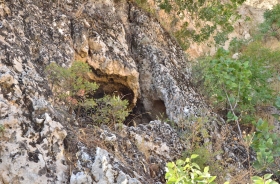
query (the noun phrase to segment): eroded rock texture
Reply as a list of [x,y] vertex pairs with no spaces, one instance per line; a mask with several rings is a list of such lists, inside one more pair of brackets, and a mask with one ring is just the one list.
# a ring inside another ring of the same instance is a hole
[[74,48],[76,52],[75,59],[87,61],[93,67],[94,71],[91,75],[92,79],[106,84],[102,86],[103,92],[110,93],[117,91],[126,96],[131,102],[133,108],[138,100],[138,105],[143,105],[146,112],[151,112],[152,119],[161,113],[166,114],[173,120],[178,121],[184,116],[188,116],[198,112],[198,107],[202,106],[199,99],[189,83],[190,75],[187,62],[182,51],[171,37],[164,30],[156,20],[150,17],[132,4],[124,1],[119,1],[115,3],[112,1],[95,1],[86,3],[80,6],[82,12],[72,23]]
[[157,121],[135,127],[124,127],[116,134],[105,128],[97,129],[76,126],[72,126],[72,116],[52,106],[52,95],[43,71],[51,62],[55,62],[65,67],[69,67],[75,59],[89,63],[92,68],[90,78],[100,84],[100,88],[97,92],[97,97],[106,94],[117,93],[130,101],[130,107],[134,112],[148,114],[146,120],[140,119],[137,123],[146,123],[162,113],[178,123],[183,117],[201,113],[203,105],[189,83],[190,75],[187,62],[183,53],[175,42],[161,27],[159,23],[130,2],[123,0],[61,0],[57,1],[37,0],[2,0],[0,6],[0,123],[5,129],[0,138],[0,183],[148,183],[163,182],[164,166],[167,161],[177,158],[184,149],[177,135],[170,126]]
[[105,126],[100,129],[85,128],[81,129],[81,139],[83,140],[88,139],[88,141],[78,142],[77,162],[77,168],[72,173],[70,183],[83,183],[83,181],[91,181],[94,183],[147,183],[164,182],[164,176],[165,160],[172,160],[178,158],[184,147],[177,134],[168,124],[157,121],[153,121],[146,125],[140,125],[137,127],[128,127],[124,126],[119,132],[113,132]]

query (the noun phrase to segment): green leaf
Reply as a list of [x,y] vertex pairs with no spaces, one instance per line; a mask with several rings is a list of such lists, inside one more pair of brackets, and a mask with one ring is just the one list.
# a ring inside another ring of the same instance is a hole
[[194,159],[198,157],[200,155],[194,154],[192,154],[191,157],[191,159]]
[[192,163],[192,166],[200,170],[200,168],[198,164],[194,163]]
[[185,164],[185,162],[184,161],[179,159],[179,160],[176,161],[176,165],[181,166]]
[[265,174],[264,177],[265,180],[270,179],[273,174]]
[[207,173],[208,173],[209,169],[209,166],[208,166],[204,168],[204,172]]
[[168,168],[173,168],[175,165],[175,163],[173,162],[168,162],[167,165]]
[[263,179],[261,177],[257,176],[253,176],[251,179],[253,180],[254,184],[263,184]]
[[[216,179],[216,176],[212,176],[212,178],[211,176],[208,182],[211,183]],[[227,182],[223,183],[226,184]],[[229,181],[228,183],[229,184]]]

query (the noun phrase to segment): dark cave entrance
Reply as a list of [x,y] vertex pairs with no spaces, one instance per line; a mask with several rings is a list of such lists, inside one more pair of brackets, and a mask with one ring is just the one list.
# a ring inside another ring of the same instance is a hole
[[158,119],[158,118],[162,120],[165,119],[169,118],[168,117],[166,113],[166,108],[163,100],[154,100],[153,103],[151,113],[151,117],[154,119]]
[[130,107],[132,104],[132,102],[134,98],[134,94],[132,90],[126,86],[122,84],[118,83],[110,82],[97,82],[97,83],[99,86],[99,88],[97,89],[92,97],[96,99],[98,99],[103,97],[106,95],[112,95],[119,96],[124,100],[128,100]]
[[156,100],[143,100],[143,98],[138,98],[136,104],[133,103],[135,96],[134,92],[127,86],[125,86],[127,78],[116,75],[109,75],[102,72],[98,69],[92,69],[92,76],[91,80],[96,82],[99,86],[95,93],[91,97],[96,99],[104,97],[106,95],[114,95],[119,96],[123,99],[128,100],[129,104],[129,109],[131,109],[130,115],[126,119],[124,122],[125,125],[130,126],[141,124],[146,124],[153,120],[159,119],[164,120],[168,118],[166,112],[166,108],[163,100],[160,99]]
[[161,100],[154,100],[152,104],[151,108],[145,108],[145,106],[142,100],[140,99],[138,99],[136,104],[129,116],[126,119],[124,123],[129,126],[134,126],[140,124],[147,124],[151,121],[159,119],[162,120],[167,119],[168,117],[166,113],[166,108],[164,102]]
[[135,95],[133,91],[126,85],[124,84],[127,84],[127,79],[128,78],[113,74],[109,75],[105,73],[104,73],[98,69],[91,68],[92,74],[91,72],[90,78],[92,82],[96,82],[99,86],[99,87],[91,97],[96,99],[104,97],[106,95],[112,95],[119,96],[123,99],[124,99],[128,100],[129,104],[129,108],[133,108],[133,102]]

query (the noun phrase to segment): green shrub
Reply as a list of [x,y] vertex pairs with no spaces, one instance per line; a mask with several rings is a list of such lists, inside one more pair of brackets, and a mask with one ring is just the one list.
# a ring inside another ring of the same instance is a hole
[[[271,125],[266,121],[260,119],[258,120],[260,121],[252,123],[256,126],[256,130],[252,136],[252,142],[251,146],[256,153],[257,155],[257,160],[253,163],[253,167],[255,168],[257,172],[269,171],[275,175],[276,177],[280,177],[280,167],[277,160],[279,160],[280,156],[280,137],[278,133],[274,131],[275,127]],[[279,110],[280,110],[280,99],[278,96],[275,103],[275,107]],[[276,118],[279,118],[279,115],[277,114]]]
[[241,131],[239,127],[239,119],[245,114],[252,110],[252,95],[253,87],[251,84],[252,77],[252,72],[250,68],[250,63],[247,61],[238,60],[234,60],[229,57],[229,53],[223,49],[219,49],[216,55],[212,58],[208,58],[202,61],[204,65],[203,78],[203,82],[205,89],[205,93],[213,104],[227,110],[227,115],[228,121],[233,121],[237,123],[239,131],[241,137]]
[[229,47],[229,51],[233,53],[239,53],[241,52],[243,47],[246,45],[247,45],[247,41],[243,39],[239,39],[235,37],[236,38],[233,38],[230,42]]
[[[215,43],[222,46],[227,39],[227,34],[233,31],[232,22],[239,17],[239,16],[236,10],[238,5],[242,4],[245,0],[241,0],[235,1],[235,0],[224,2],[214,0],[204,1],[182,1],[162,0],[158,0],[159,6],[162,9],[167,13],[173,16],[177,17],[181,19],[183,23],[181,27],[173,33],[178,42],[183,49],[187,49],[192,41],[199,43],[208,40],[211,36],[215,38]],[[191,24],[194,26],[194,30],[190,30],[188,26],[190,22],[183,22],[184,17],[189,17],[188,19],[192,20],[196,24]],[[211,22],[211,24],[208,23]]]
[[270,170],[275,174],[278,175],[276,171],[280,169],[280,168],[275,161],[280,155],[280,136],[276,133],[273,132],[274,126],[268,124],[268,122],[264,121],[261,119],[256,123],[254,123],[256,130],[255,134],[253,136],[252,143],[252,147],[256,153],[257,155],[257,160],[254,162],[253,167],[259,172]]
[[271,178],[272,174],[265,174],[263,178],[258,176],[254,176],[250,179],[253,181],[253,184],[278,184],[278,182],[273,181]]
[[70,68],[64,68],[59,66],[55,63],[51,63],[45,70],[49,81],[50,81],[52,89],[56,97],[57,97],[61,100],[69,107],[69,111],[72,112],[76,108],[81,108],[82,106],[86,106],[91,105],[92,107],[96,105],[92,99],[88,99],[88,95],[93,94],[98,87],[97,83],[89,82],[87,75],[90,71],[89,65],[85,63],[76,61]]
[[265,19],[263,23],[261,24],[260,25],[260,31],[266,35],[275,37],[279,42],[280,40],[280,8],[280,4],[278,4],[274,6],[273,9],[269,10],[266,10],[264,14],[264,19]]
[[250,57],[253,52],[246,50],[246,52],[237,60],[231,58],[231,54],[227,51],[223,49],[219,49],[215,56],[206,58],[201,60],[196,70],[203,70],[198,73],[201,76],[195,75],[196,81],[203,81],[203,88],[200,89],[208,98],[213,105],[222,109],[227,110],[227,115],[228,121],[236,121],[238,120],[244,123],[250,122],[254,119],[256,107],[261,104],[271,102],[274,97],[272,88],[267,81],[271,78],[272,69],[268,67],[270,63],[265,62],[267,57],[261,55],[258,59],[254,56]]
[[95,113],[92,114],[92,118],[94,122],[101,123],[109,124],[114,123],[112,124],[118,123],[122,123],[129,114],[129,110],[127,109],[128,103],[128,101],[127,100],[123,100],[118,96],[112,96],[106,95],[105,97],[96,100],[97,105]]
[[191,161],[199,156],[194,154],[189,158],[186,158],[185,161],[180,159],[175,162],[177,163],[171,162],[170,162],[166,164],[167,168],[167,171],[165,175],[166,183],[169,184],[185,184],[206,183],[210,184],[215,182],[212,182],[215,180],[216,176],[211,176],[208,171],[209,171],[209,167],[205,167],[203,171],[201,171],[200,167],[195,163]]

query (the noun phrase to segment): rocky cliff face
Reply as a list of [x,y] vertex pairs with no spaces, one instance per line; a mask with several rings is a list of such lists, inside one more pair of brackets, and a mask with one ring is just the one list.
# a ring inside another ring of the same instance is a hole
[[[170,119],[177,123],[186,118],[208,113],[206,106],[193,89],[190,80],[189,65],[182,50],[156,20],[129,1],[121,0],[61,0],[57,1],[35,0],[2,0],[0,4],[0,87],[0,123],[6,129],[1,133],[0,142],[0,184],[17,183],[71,183],[75,184],[90,183],[164,183],[164,167],[166,162],[178,158],[186,148],[176,133],[170,125],[159,121],[150,121],[161,115]],[[91,124],[85,124],[77,123],[72,115],[68,114],[63,107],[53,103],[53,97],[44,72],[45,67],[54,61],[64,67],[69,67],[75,59],[86,62],[92,67],[92,71],[89,75],[90,79],[100,84],[97,97],[107,94],[117,93],[128,99],[134,116],[127,120],[127,125],[134,124],[135,126],[125,126],[117,128],[113,131],[105,126],[97,127]],[[231,150],[227,148],[228,155],[232,155]]]
[[135,127],[125,127],[118,133],[111,132],[107,127],[99,128],[70,124],[73,119],[60,108],[52,106],[52,95],[44,74],[44,68],[52,62],[55,62],[67,68],[75,60],[87,61],[93,69],[90,78],[100,84],[99,95],[117,92],[125,96],[130,102],[130,107],[136,115],[151,113],[138,119],[136,123],[147,123],[160,114],[167,116],[174,121],[178,121],[184,117],[200,113],[199,109],[204,106],[190,85],[189,78],[188,64],[183,52],[164,30],[157,21],[128,1],[99,0],[78,1],[66,0],[59,1],[31,0],[3,0],[0,5],[1,24],[0,29],[0,83],[1,87],[0,100],[0,123],[6,129],[1,133],[0,158],[0,183],[132,183],[146,183],[163,182],[164,166],[166,161],[177,158],[184,147],[174,130],[168,125],[157,121]]

